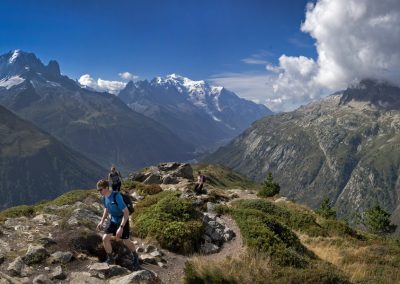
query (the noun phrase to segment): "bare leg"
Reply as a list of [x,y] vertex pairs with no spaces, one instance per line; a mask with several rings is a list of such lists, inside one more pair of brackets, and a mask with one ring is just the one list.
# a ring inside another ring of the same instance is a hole
[[112,252],[112,247],[111,242],[112,234],[104,234],[102,240],[103,238],[103,245],[105,250],[108,255],[110,255]]

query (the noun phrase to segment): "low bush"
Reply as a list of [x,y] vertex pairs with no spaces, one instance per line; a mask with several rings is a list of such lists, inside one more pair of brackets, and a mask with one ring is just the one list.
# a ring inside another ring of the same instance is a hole
[[280,223],[274,218],[258,210],[252,209],[232,209],[232,214],[240,229],[243,238],[248,247],[254,251],[263,253],[271,258],[274,263],[285,266],[303,267],[307,266],[307,258],[312,255],[307,250],[300,242],[297,236],[288,228],[284,225]]
[[184,254],[193,252],[197,250],[200,243],[200,239],[204,230],[202,221],[198,219],[190,201],[179,198],[175,192],[164,192],[154,195],[148,196],[141,202],[137,204],[133,218],[133,230],[139,237],[155,239],[163,248]]
[[315,216],[305,212],[282,206],[279,206],[267,200],[263,199],[253,199],[251,200],[241,200],[234,202],[234,206],[238,208],[247,209],[254,209],[259,210],[269,215],[273,216],[280,222],[284,224],[292,229],[297,230],[303,232],[312,236],[322,236],[327,234],[316,221]]
[[135,181],[127,180],[122,183],[122,189],[128,191],[136,190],[138,194],[145,196],[149,195],[153,195],[161,192],[162,190],[161,186],[157,184],[145,184]]

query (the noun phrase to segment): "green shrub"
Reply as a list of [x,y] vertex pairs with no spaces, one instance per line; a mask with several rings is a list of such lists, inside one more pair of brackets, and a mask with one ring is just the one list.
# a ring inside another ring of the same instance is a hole
[[316,213],[321,216],[327,219],[336,219],[336,209],[334,209],[331,205],[329,198],[325,198],[321,204],[319,209],[316,210]]
[[35,210],[34,206],[25,205],[21,205],[19,206],[18,206],[6,209],[0,212],[0,219],[5,220],[3,219],[10,218],[21,217],[25,216],[26,217],[30,217],[34,215],[35,214]]
[[304,256],[308,253],[307,249],[302,245],[296,235],[288,228],[284,225],[280,224],[276,219],[258,210],[252,209],[232,209],[232,214],[238,225],[245,241],[249,248],[255,251],[263,253],[271,257],[274,262],[280,265],[300,267],[303,267],[307,265],[307,261]]
[[136,186],[137,193],[144,196],[149,195],[153,195],[162,192],[162,189],[160,185],[156,184],[145,184],[139,183]]
[[196,217],[196,213],[193,208],[190,201],[179,198],[175,192],[163,192],[158,194],[146,197],[144,201],[138,203],[133,219],[133,230],[140,238],[151,238],[157,240],[163,248],[173,251],[183,253],[190,253],[197,250],[204,230],[202,222]]
[[364,224],[365,224],[370,232],[377,234],[386,234],[393,233],[396,229],[397,225],[391,224],[390,219],[390,214],[388,213],[378,205],[376,205],[365,212],[364,220]]
[[317,223],[314,216],[298,210],[290,209],[286,207],[277,205],[267,200],[263,199],[254,199],[250,200],[240,200],[233,203],[237,208],[248,209],[254,209],[259,210],[267,214],[275,217],[278,221],[295,230],[301,231],[311,236],[321,236],[326,234],[322,229]]
[[321,223],[322,227],[326,230],[329,236],[335,236],[344,237],[349,236],[354,237],[359,239],[361,238],[354,229],[350,228],[348,224],[344,221],[336,220],[331,220],[327,219]]
[[267,177],[263,184],[263,186],[260,190],[257,195],[260,197],[271,197],[277,194],[279,194],[280,190],[280,187],[278,183],[273,182],[273,180],[272,173],[269,172]]

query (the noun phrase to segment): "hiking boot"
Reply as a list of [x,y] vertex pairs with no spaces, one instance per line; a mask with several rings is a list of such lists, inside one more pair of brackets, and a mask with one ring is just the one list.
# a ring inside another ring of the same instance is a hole
[[135,271],[140,269],[140,265],[139,258],[137,254],[135,254],[132,259],[132,266],[134,271],[135,269]]
[[109,265],[115,264],[115,262],[117,255],[113,255],[113,254],[111,255],[107,255],[107,258],[105,262],[103,262]]

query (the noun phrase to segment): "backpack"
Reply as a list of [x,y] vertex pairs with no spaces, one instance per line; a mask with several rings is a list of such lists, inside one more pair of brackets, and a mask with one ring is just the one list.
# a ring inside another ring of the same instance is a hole
[[113,185],[120,183],[121,181],[119,173],[115,172],[117,173],[110,173],[110,177],[112,182],[112,184],[115,184]]
[[202,178],[203,183],[205,183],[207,179],[205,175],[203,175]]
[[[134,207],[131,199],[129,195],[125,193],[121,192],[119,192],[121,195],[125,204],[128,209],[130,216],[134,211]],[[115,193],[113,197],[114,198],[114,202],[117,203],[116,200],[116,196],[118,193]]]

